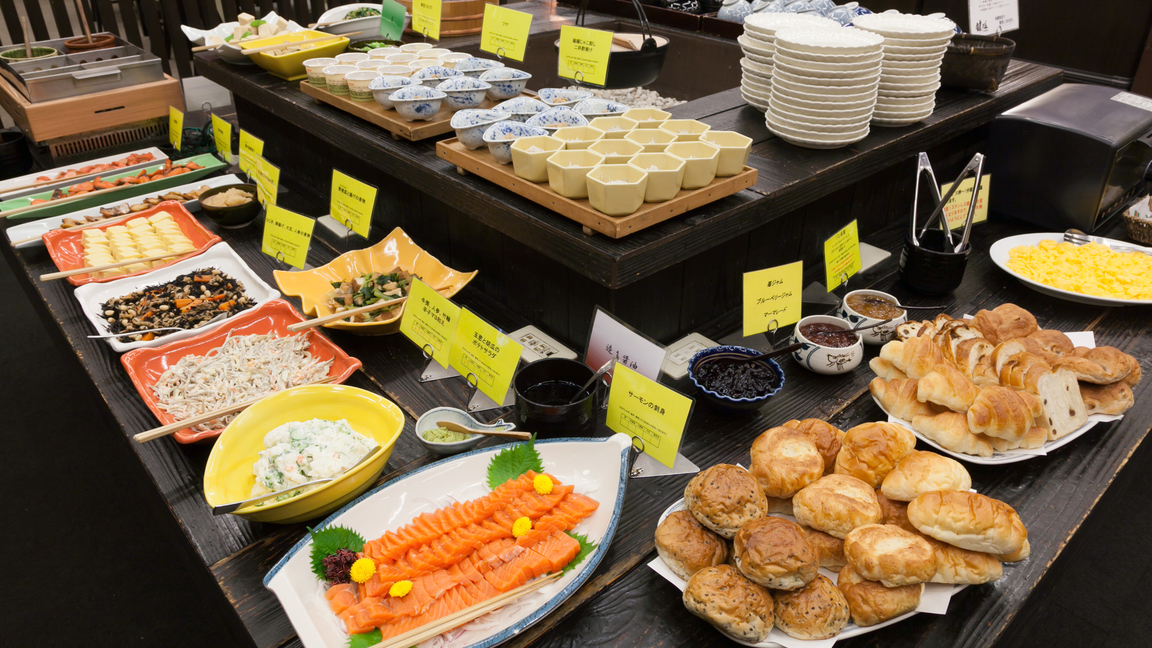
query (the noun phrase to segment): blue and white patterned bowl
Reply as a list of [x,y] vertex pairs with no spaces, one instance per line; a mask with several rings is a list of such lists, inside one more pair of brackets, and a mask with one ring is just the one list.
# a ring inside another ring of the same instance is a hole
[[493,85],[488,91],[488,95],[491,99],[499,101],[519,96],[525,88],[532,75],[526,72],[512,68],[503,67],[488,70],[481,75],[480,79]]
[[448,107],[452,110],[472,109],[480,106],[486,98],[486,92],[490,85],[486,82],[466,76],[459,76],[439,83],[436,88],[447,95],[446,100]]
[[401,117],[408,121],[428,120],[439,112],[442,101],[446,95],[438,90],[421,85],[410,85],[399,89],[388,97]]
[[418,85],[419,82],[406,77],[392,76],[385,75],[374,79],[369,85],[369,89],[373,91],[373,96],[377,103],[386,109],[391,109],[395,107],[387,97],[400,88],[412,85]]
[[518,97],[503,102],[495,106],[494,109],[509,114],[510,120],[521,122],[525,122],[532,117],[547,110],[548,106],[542,102],[528,97]]
[[605,99],[595,97],[591,97],[580,101],[573,106],[574,110],[579,113],[590,119],[597,117],[617,115],[622,114],[630,108],[626,105]]
[[803,345],[800,349],[792,352],[792,356],[799,364],[816,373],[826,375],[840,375],[851,371],[860,365],[864,355],[861,334],[856,334],[857,341],[851,346],[839,348],[821,346],[807,339],[800,331],[803,326],[816,323],[831,324],[846,330],[853,328],[849,321],[833,316],[817,315],[803,318],[796,324],[791,337],[791,344],[799,343]]
[[588,126],[588,119],[566,106],[557,106],[543,111],[528,119],[525,123],[530,126],[543,128],[551,134],[560,128],[574,126]]
[[539,99],[550,106],[572,106],[585,99],[591,98],[593,96],[591,92],[576,90],[572,90],[561,88],[543,88],[538,91]]
[[734,397],[711,390],[703,386],[698,379],[698,369],[701,363],[709,362],[708,358],[715,356],[734,358],[743,358],[764,355],[761,351],[740,346],[718,346],[705,349],[698,352],[690,359],[688,375],[693,383],[709,402],[721,408],[737,410],[755,410],[763,406],[769,398],[777,393],[784,387],[785,377],[783,370],[775,360],[770,358],[763,360],[778,377],[778,384],[776,388],[763,395],[755,397]]
[[452,117],[450,124],[455,130],[458,140],[470,150],[475,150],[485,145],[483,134],[491,124],[509,119],[509,114],[495,110],[488,110],[466,109],[455,113]]
[[438,65],[434,65],[420,69],[413,73],[412,77],[427,87],[431,88],[435,88],[442,82],[451,78],[463,76],[461,72]]
[[547,131],[541,128],[531,127],[523,123],[508,120],[495,123],[488,127],[483,134],[483,140],[488,146],[490,152],[496,160],[502,164],[510,164],[512,160],[511,155],[511,145],[520,137],[547,135]]
[[465,75],[478,79],[486,72],[492,69],[504,67],[504,63],[496,60],[473,57],[459,61],[455,66],[455,69]]
[[898,299],[893,295],[879,291],[867,289],[850,291],[841,301],[837,314],[841,318],[847,321],[855,328],[879,325],[858,334],[866,345],[882,345],[895,338],[896,328],[908,320],[906,309],[902,315],[892,320],[886,324],[882,324],[883,320],[868,316],[858,312],[850,307],[847,302],[848,298],[854,295],[877,297],[889,300],[895,304],[899,304]]

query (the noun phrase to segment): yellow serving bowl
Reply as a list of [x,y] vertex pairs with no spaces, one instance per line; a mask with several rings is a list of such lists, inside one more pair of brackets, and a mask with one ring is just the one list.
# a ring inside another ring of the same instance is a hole
[[[371,247],[343,254],[324,266],[306,271],[274,271],[275,280],[284,294],[301,298],[303,313],[317,317],[334,313],[326,304],[327,296],[333,289],[331,281],[344,281],[371,272],[391,272],[395,267],[414,274],[426,284],[450,299],[474,278],[478,272],[463,273],[450,268],[415,244],[401,228],[395,228],[387,237]],[[398,332],[404,304],[396,308],[396,315],[390,319],[370,322],[336,322],[323,325],[328,328],[338,329],[361,335],[385,335]]]
[[398,406],[377,394],[344,385],[311,385],[289,389],[265,398],[238,415],[216,440],[206,464],[203,486],[206,500],[212,506],[248,499],[255,481],[252,469],[260,451],[264,449],[263,439],[268,432],[285,423],[315,419],[337,420],[345,419],[355,431],[373,439],[379,446],[370,460],[355,467],[340,477],[293,498],[238,509],[234,514],[252,521],[287,524],[318,518],[338,509],[371,487],[381,474],[404,427],[404,416]]
[[[334,57],[345,50],[350,41],[347,37],[333,37],[332,39],[302,46],[302,50],[277,56],[266,51],[248,55],[249,59],[273,75],[289,81],[301,80],[308,77],[303,63],[308,59]],[[304,30],[253,41],[244,44],[246,49],[282,44],[289,45],[293,42],[315,39],[333,35],[311,30]]]

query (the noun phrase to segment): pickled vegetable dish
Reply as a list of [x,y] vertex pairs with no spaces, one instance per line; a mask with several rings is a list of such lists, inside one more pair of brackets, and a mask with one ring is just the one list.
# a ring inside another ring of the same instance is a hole
[[409,292],[413,277],[420,278],[397,267],[388,273],[371,272],[351,279],[347,281],[331,282],[334,290],[326,295],[326,305],[335,312],[381,303],[382,309],[350,316],[351,322],[362,323],[388,320],[396,315],[385,303],[406,296]]

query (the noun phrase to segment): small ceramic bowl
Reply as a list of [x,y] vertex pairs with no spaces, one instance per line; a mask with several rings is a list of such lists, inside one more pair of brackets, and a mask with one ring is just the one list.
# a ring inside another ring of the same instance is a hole
[[483,135],[486,129],[494,123],[508,119],[508,114],[494,110],[465,109],[457,112],[452,116],[450,124],[455,131],[458,140],[470,150],[475,150],[485,145]]
[[637,128],[624,134],[624,138],[639,144],[643,147],[644,152],[664,152],[668,146],[676,141],[676,136],[670,133],[656,129],[641,129]]
[[437,428],[440,421],[449,421],[473,429],[507,431],[515,428],[515,424],[505,423],[502,418],[491,424],[482,424],[462,410],[450,407],[437,407],[426,412],[417,421],[414,428],[414,433],[421,444],[432,453],[438,455],[448,455],[455,454],[473,449],[484,439],[484,435],[471,435],[468,439],[451,443],[441,443],[429,441],[423,437],[423,433],[431,429]]
[[458,52],[448,52],[440,55],[438,58],[440,65],[445,67],[454,69],[459,62],[472,57],[470,54]]
[[412,78],[418,80],[424,85],[431,88],[435,88],[444,81],[454,77],[462,76],[462,74],[452,69],[433,64],[417,71],[412,74]]
[[552,154],[564,148],[564,142],[547,135],[542,136],[523,137],[515,141],[511,147],[511,153],[512,161],[516,175],[531,182],[538,183],[548,181],[547,160]]
[[510,119],[514,121],[525,122],[532,117],[548,109],[547,105],[535,99],[528,97],[518,97],[508,100],[496,105],[493,109],[509,114]]
[[693,383],[708,402],[722,409],[741,410],[758,410],[773,396],[783,388],[785,381],[784,372],[777,362],[771,358],[763,360],[776,375],[778,379],[776,388],[756,397],[739,397],[731,396],[706,388],[700,383],[698,370],[701,365],[720,357],[728,357],[733,359],[763,355],[762,351],[738,346],[718,346],[704,349],[696,353],[689,361],[688,374]]
[[393,104],[396,111],[407,121],[429,120],[439,112],[442,102],[446,95],[438,90],[420,85],[410,85],[399,89],[388,97]]
[[810,341],[800,333],[801,327],[809,324],[820,323],[833,324],[845,329],[853,328],[847,321],[836,317],[824,315],[804,317],[796,325],[791,338],[791,343],[802,343],[802,347],[791,354],[795,360],[804,367],[816,373],[827,375],[839,375],[853,370],[860,364],[864,356],[862,339],[858,333],[856,343],[849,347],[837,348],[822,346]]
[[687,189],[697,189],[708,185],[715,179],[719,158],[719,148],[704,142],[698,141],[694,142],[676,142],[668,145],[665,151],[669,154],[680,158],[686,161],[685,173],[682,188]]
[[548,134],[545,130],[528,126],[520,122],[508,120],[495,123],[490,126],[484,131],[483,140],[488,146],[489,151],[500,164],[508,164],[512,163],[511,146],[517,139],[523,137],[542,136]]
[[645,202],[662,202],[673,199],[681,190],[686,164],[684,160],[666,153],[640,153],[629,159],[629,164],[648,172],[648,182],[645,197]]
[[458,110],[478,108],[486,98],[486,91],[490,87],[488,83],[469,77],[460,76],[448,79],[438,84],[436,88],[447,95],[445,100],[449,108],[454,111]]
[[417,54],[420,59],[429,59],[438,60],[441,55],[453,53],[452,51],[446,48],[441,48],[433,47],[418,51]]
[[566,148],[570,150],[585,149],[589,147],[592,143],[604,138],[604,132],[596,128],[589,126],[576,126],[557,129],[553,134],[556,138],[566,141]]
[[501,67],[488,70],[481,75],[480,79],[493,85],[488,91],[489,98],[499,101],[519,96],[524,90],[532,75],[526,72],[511,68]]
[[653,108],[634,108],[627,111],[622,115],[638,122],[638,128],[649,128],[653,129],[658,128],[661,123],[670,118],[671,114],[665,111]]
[[565,106],[558,106],[543,111],[528,119],[526,123],[532,126],[543,128],[553,133],[560,128],[579,126],[587,126],[588,122],[585,117]]
[[259,215],[263,207],[255,198],[257,191],[256,184],[231,184],[208,189],[200,194],[201,199],[225,192],[231,189],[239,189],[252,195],[253,199],[247,203],[226,207],[219,207],[215,208],[200,203],[200,209],[208,218],[222,227],[229,229],[234,229],[246,226],[255,220]]
[[417,60],[419,57],[415,54],[402,51],[389,54],[384,57],[387,62],[400,65],[406,65]]
[[624,104],[597,97],[592,97],[582,100],[574,105],[573,109],[589,118],[618,115],[622,115],[630,109]]
[[635,212],[644,202],[648,176],[646,172],[636,167],[626,164],[610,164],[604,163],[589,171],[586,178],[589,202],[594,209],[610,216],[624,216]]
[[354,64],[360,61],[368,60],[370,58],[367,53],[357,52],[347,52],[334,56],[338,61],[345,64]]
[[701,135],[709,131],[711,126],[700,121],[688,119],[668,119],[661,123],[659,127],[660,129],[673,134],[677,136],[677,142],[688,141],[696,141],[700,139]]
[[380,73],[375,70],[360,70],[356,72],[351,72],[345,75],[347,81],[349,94],[350,98],[354,101],[365,102],[369,102],[373,100],[373,93],[369,86],[372,81],[381,77]]
[[406,65],[398,65],[390,64],[376,69],[381,75],[388,76],[411,77],[414,72],[413,69]]
[[642,152],[643,148],[634,142],[622,139],[600,139],[591,144],[588,149],[603,156],[605,165],[618,165],[628,163],[631,158]]
[[470,57],[461,60],[456,63],[455,68],[464,74],[476,78],[480,78],[482,74],[489,70],[504,67],[504,63],[496,60],[486,59],[475,57]]
[[412,53],[414,54],[424,50],[430,49],[434,47],[434,45],[427,43],[409,43],[400,46],[399,49],[405,53]]
[[376,70],[389,64],[381,59],[369,59],[369,60],[357,62],[355,66],[362,70]]
[[396,46],[386,46],[372,49],[368,51],[370,58],[383,60],[387,57],[393,54],[399,53],[400,51]]
[[[884,320],[862,314],[850,307],[847,302],[848,298],[855,295],[878,297],[888,300],[895,304],[899,304],[899,300],[892,295],[880,291],[863,289],[849,292],[841,302],[837,314],[850,323],[852,328],[859,328],[879,324]],[[902,315],[885,324],[861,332],[856,335],[863,337],[863,343],[871,345],[882,345],[893,339],[897,327],[907,321],[907,312],[905,309]]]
[[407,64],[413,69],[417,71],[430,67],[442,67],[437,59],[418,59]]
[[603,162],[603,156],[587,150],[563,150],[555,153],[547,159],[547,163],[549,186],[555,192],[567,198],[574,199],[588,198],[587,175],[590,170]]
[[720,149],[716,173],[716,177],[728,177],[736,175],[743,171],[749,156],[752,139],[734,131],[708,131],[701,135],[700,141],[713,145]]
[[400,88],[412,85],[419,85],[418,82],[406,77],[398,76],[379,76],[369,83],[369,87],[376,102],[386,109],[392,109],[395,107],[387,97]]
[[338,64],[338,61],[334,58],[317,58],[306,60],[304,64],[308,82],[312,85],[320,87],[326,87],[326,82],[324,72],[324,68]]
[[638,122],[621,116],[610,116],[608,117],[597,117],[592,119],[589,123],[590,126],[597,128],[605,132],[605,139],[623,139],[626,133],[636,128]]
[[550,106],[573,106],[583,100],[592,97],[592,93],[586,91],[572,90],[560,88],[543,88],[538,91],[539,99]]
[[345,78],[346,74],[360,70],[353,65],[332,65],[323,69],[327,91],[336,95],[347,95],[349,91],[347,78]]

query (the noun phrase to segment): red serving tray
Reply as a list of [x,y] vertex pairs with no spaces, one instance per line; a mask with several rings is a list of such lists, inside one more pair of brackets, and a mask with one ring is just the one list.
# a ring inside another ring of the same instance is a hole
[[101,283],[145,274],[156,268],[165,267],[182,260],[201,254],[222,239],[204,228],[179,201],[165,201],[147,210],[128,215],[120,219],[110,220],[107,224],[83,229],[55,229],[43,235],[42,239],[55,265],[62,271],[71,270],[84,267],[82,236],[82,232],[88,229],[105,230],[111,227],[123,224],[136,218],[147,218],[161,211],[167,211],[196,249],[184,255],[173,257],[161,265],[132,273],[94,279],[90,274],[75,275],[67,278],[70,283],[77,286],[89,283]]
[[[248,335],[274,333],[279,336],[296,335],[311,335],[310,353],[322,361],[335,360],[328,371],[335,385],[345,381],[363,364],[358,359],[351,357],[316,329],[300,333],[289,333],[286,326],[307,320],[285,300],[277,299],[228,319],[218,327],[198,336],[180,340],[155,348],[139,348],[124,354],[121,361],[144,402],[163,425],[175,423],[175,418],[163,410],[151,388],[166,370],[187,355],[202,355],[222,345],[229,334]],[[176,442],[186,444],[213,439],[224,430],[198,432],[186,428],[174,434]]]

